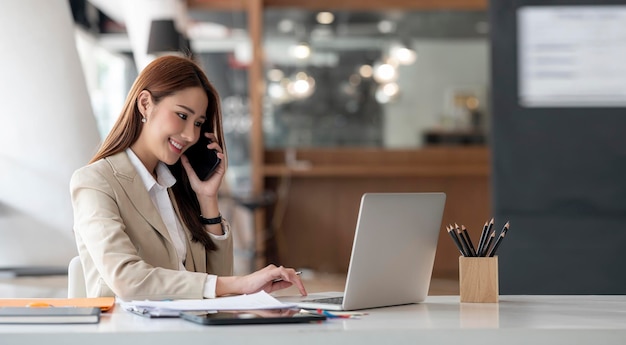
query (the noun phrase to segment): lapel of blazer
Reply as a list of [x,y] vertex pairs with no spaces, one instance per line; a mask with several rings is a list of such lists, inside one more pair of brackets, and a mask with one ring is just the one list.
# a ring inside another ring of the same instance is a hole
[[143,182],[124,151],[106,158],[112,167],[114,172],[114,176],[119,182],[127,196],[140,214],[157,231],[171,243],[172,243],[169,233],[158,211],[153,203]]
[[184,230],[185,234],[187,250],[186,258],[185,263],[185,267],[188,271],[199,272],[206,272],[206,251],[203,245],[198,242],[192,241],[192,235],[190,231],[184,223],[180,216],[180,212],[172,191],[169,187],[168,192],[171,200],[177,215],[179,219],[181,219],[181,224]]

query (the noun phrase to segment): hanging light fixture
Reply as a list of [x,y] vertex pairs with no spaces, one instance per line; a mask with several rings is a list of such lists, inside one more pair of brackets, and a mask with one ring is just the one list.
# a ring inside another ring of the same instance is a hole
[[390,58],[396,60],[399,64],[404,65],[411,65],[416,61],[417,57],[417,53],[406,44],[395,42],[390,46],[389,53]]
[[309,58],[311,54],[311,49],[310,45],[306,42],[302,41],[290,48],[291,55],[298,59],[303,60]]
[[187,40],[178,32],[175,26],[174,20],[170,19],[165,19],[161,20],[153,20],[151,24],[147,52],[149,54],[155,54],[167,52],[185,51],[189,49]]
[[377,82],[382,83],[387,83],[392,82],[397,80],[398,76],[397,68],[392,63],[388,62],[379,62],[374,65],[373,70],[373,77]]
[[398,84],[394,82],[383,84],[377,88],[375,95],[376,100],[380,103],[383,104],[389,103],[396,100],[398,98],[400,90]]
[[297,73],[291,78],[289,83],[287,86],[287,91],[292,98],[299,99],[304,99],[310,97],[314,93],[315,89],[315,79],[306,73],[301,71]]
[[333,12],[323,11],[321,12],[320,12],[316,15],[316,19],[319,24],[327,25],[333,23],[333,22],[335,18]]

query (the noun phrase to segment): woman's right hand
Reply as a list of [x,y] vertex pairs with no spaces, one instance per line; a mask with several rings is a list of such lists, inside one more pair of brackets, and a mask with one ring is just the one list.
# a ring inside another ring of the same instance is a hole
[[262,290],[269,293],[295,285],[303,296],[307,295],[306,290],[300,278],[293,268],[286,268],[282,266],[277,267],[271,264],[260,270],[244,276],[222,277],[217,277],[216,295],[221,296],[233,294],[249,294],[258,292]]

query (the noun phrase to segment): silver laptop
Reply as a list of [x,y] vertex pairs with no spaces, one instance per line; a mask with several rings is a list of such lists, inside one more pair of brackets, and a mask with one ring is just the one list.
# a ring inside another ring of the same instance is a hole
[[294,303],[300,308],[334,310],[352,310],[406,304],[423,302],[428,293],[446,197],[445,193],[367,193],[362,196],[346,283],[344,292],[312,293],[305,297],[299,296],[277,297],[285,303]]

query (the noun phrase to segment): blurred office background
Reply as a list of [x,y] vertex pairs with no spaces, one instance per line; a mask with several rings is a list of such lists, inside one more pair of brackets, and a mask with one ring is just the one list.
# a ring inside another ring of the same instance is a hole
[[[116,118],[129,88],[139,70],[157,55],[185,52],[199,61],[221,94],[229,164],[221,208],[236,228],[236,271],[243,274],[270,262],[297,267],[314,274],[346,274],[360,197],[364,192],[447,192],[448,198],[442,226],[455,222],[466,225],[477,239],[484,222],[496,215],[496,227],[511,219],[512,229],[501,249],[502,293],[623,293],[625,279],[614,277],[616,253],[625,240],[617,230],[623,213],[620,138],[623,86],[616,81],[617,103],[571,104],[528,104],[519,99],[519,10],[527,7],[617,5],[611,24],[623,17],[625,1],[520,1],[504,4],[482,0],[447,1],[397,0],[378,3],[348,0],[341,1],[75,0],[9,0],[0,4],[0,39],[3,49],[0,77],[2,149],[0,153],[0,271],[6,275],[60,275],[76,252],[72,232],[72,214],[67,187],[72,171],[86,163]],[[442,229],[433,275],[436,282],[442,282],[440,293],[453,293],[458,273],[458,252]],[[626,36],[622,28],[610,27],[615,36],[604,43],[617,46]],[[562,279],[549,283],[545,279],[558,271]],[[614,49],[609,53],[624,58],[624,50]],[[594,21],[580,22],[598,30]],[[578,284],[578,278],[599,283]],[[626,76],[617,66],[615,76]],[[540,11],[530,19],[547,15]]]

